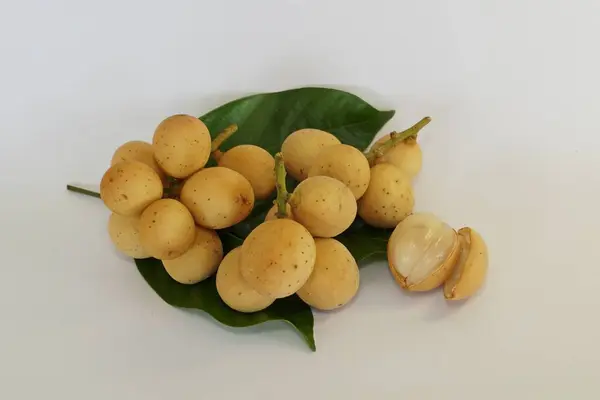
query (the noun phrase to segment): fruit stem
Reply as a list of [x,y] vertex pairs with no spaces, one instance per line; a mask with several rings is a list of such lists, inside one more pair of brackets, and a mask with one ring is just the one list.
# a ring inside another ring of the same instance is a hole
[[231,124],[225,128],[222,132],[218,134],[216,138],[212,141],[211,146],[211,154],[216,161],[218,162],[221,157],[222,157],[223,153],[219,149],[222,144],[226,141],[238,130],[238,126],[235,124]]
[[372,148],[366,155],[368,161],[370,165],[373,165],[376,160],[381,157],[398,143],[412,137],[416,138],[420,130],[426,126],[431,121],[431,117],[425,117],[411,127],[399,133],[395,131],[390,133],[390,139],[382,144],[378,146]]
[[67,185],[66,187],[68,191],[70,191],[74,192],[88,196],[99,198],[101,198],[100,193],[82,188],[72,185]]
[[286,171],[285,167],[282,153],[277,153],[274,158],[275,158],[275,168],[276,184],[277,196],[275,202],[277,209],[276,218],[286,218],[288,217],[286,208],[289,197],[286,186]]

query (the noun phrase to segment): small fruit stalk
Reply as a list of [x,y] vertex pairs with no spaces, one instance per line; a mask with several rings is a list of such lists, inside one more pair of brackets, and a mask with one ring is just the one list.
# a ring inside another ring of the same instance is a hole
[[394,165],[406,174],[410,179],[414,179],[420,171],[422,166],[422,152],[417,140],[419,132],[432,121],[430,117],[425,117],[408,129],[399,133],[395,131],[383,137],[377,141],[366,155],[370,165],[386,163]]
[[286,170],[282,153],[281,152],[276,154],[274,160],[275,164],[274,173],[276,184],[277,196],[273,206],[267,213],[265,217],[265,221],[273,220],[283,218],[294,219],[291,207],[289,204],[290,195],[287,190],[286,183]]
[[282,154],[276,154],[275,159],[275,167],[277,187],[277,197],[276,202],[277,208],[276,219],[266,221],[259,225],[247,236],[242,245],[239,263],[239,268],[242,279],[254,290],[264,296],[271,298],[282,298],[296,293],[307,281],[313,270],[316,257],[316,244],[310,233],[303,225],[287,217],[286,205],[288,194],[285,185],[285,168]]
[[286,170],[282,152],[275,154],[275,163],[274,174],[276,178],[276,183],[277,195],[274,206],[276,210],[274,214],[275,218],[286,218],[291,219],[289,212],[290,208],[288,203],[290,196],[287,190],[286,183]]

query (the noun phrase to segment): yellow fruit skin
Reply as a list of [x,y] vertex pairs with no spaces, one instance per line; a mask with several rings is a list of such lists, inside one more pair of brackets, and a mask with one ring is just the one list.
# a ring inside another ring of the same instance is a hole
[[144,141],[129,141],[118,147],[113,155],[111,162],[111,166],[122,161],[139,161],[151,167],[159,176],[164,183],[166,176],[158,164],[154,157],[154,150],[152,144]]
[[316,248],[315,241],[307,230],[297,222],[287,219],[279,219],[264,222],[253,230],[243,242],[240,260],[240,273],[246,282],[259,293],[272,298],[282,298],[293,294],[304,285],[313,270],[316,256]]
[[353,222],[357,213],[357,204],[354,196],[348,187],[336,179],[325,176],[314,176],[303,181],[297,186],[289,200],[294,219],[306,227],[311,234],[316,237],[334,237],[345,231]]
[[461,238],[462,250],[465,253],[456,267],[452,277],[446,281],[444,288],[444,295],[447,300],[463,300],[475,294],[482,286],[485,280],[487,274],[489,261],[487,245],[480,234],[471,228],[461,228],[458,233]]
[[154,150],[154,155],[157,162],[167,175],[180,179],[185,178],[204,167],[209,158],[211,150],[211,139],[209,131],[205,124],[197,118],[192,116],[180,114],[171,116],[162,121],[155,130],[152,143]]
[[[279,218],[276,216],[277,210],[277,205],[274,205],[268,212],[265,217],[265,221],[274,220]],[[290,219],[294,220],[293,215],[291,208],[289,204],[286,204],[287,217],[285,218]]]
[[411,284],[407,282],[406,278],[399,274],[393,263],[396,257],[393,254],[393,249],[389,245],[394,242],[391,236],[388,245],[388,265],[391,272],[397,283],[404,289],[408,290],[408,291],[421,292],[433,290],[443,284],[451,274],[457,262],[460,255],[460,247],[458,239],[454,242],[455,244],[450,254],[446,260],[440,264],[439,268],[426,278],[420,282]]
[[308,177],[317,176],[328,176],[337,179],[349,187],[356,199],[362,197],[368,187],[370,179],[370,167],[367,159],[363,153],[354,147],[344,144],[330,145],[321,150],[315,159],[312,166],[309,171]]
[[218,161],[219,166],[231,169],[243,175],[250,183],[253,189],[255,198],[260,200],[268,198],[275,189],[275,177],[274,172],[275,162],[273,156],[262,148],[254,145],[238,145],[225,152]]
[[214,274],[223,258],[223,249],[221,241],[216,231],[196,226],[195,240],[191,247],[182,255],[172,260],[163,260],[162,262],[168,274],[176,281],[183,284],[194,284],[203,281]]
[[[422,166],[422,151],[415,137],[413,137],[397,143],[391,148],[386,151],[382,156],[375,159],[375,164],[389,163],[394,165],[408,175],[413,180],[421,170]],[[380,139],[374,144],[373,148],[379,147],[390,139],[390,135],[386,135]]]
[[124,161],[115,164],[108,169],[103,176],[100,185],[100,192],[101,198],[106,206],[113,212],[125,216],[131,216],[138,215],[149,205],[163,196],[163,185],[161,179],[151,167],[139,161]]
[[223,229],[234,225],[245,219],[253,209],[254,203],[254,193],[249,181],[239,173],[228,168],[220,167],[212,167],[199,171],[187,179],[181,190],[180,197],[181,202],[189,209],[198,225],[212,229]]
[[140,220],[138,216],[129,217],[111,213],[108,224],[108,231],[112,242],[120,252],[130,257],[138,259],[142,259],[150,257],[150,255],[143,247],[140,240],[139,231],[139,224]]
[[184,205],[173,199],[162,199],[153,203],[144,210],[140,217],[140,239],[143,246],[152,257],[162,260],[170,260],[178,257],[185,253],[192,245],[194,241],[196,232],[193,218],[191,214]]
[[412,213],[414,205],[414,196],[409,177],[392,164],[379,164],[371,167],[371,179],[368,189],[358,203],[358,215],[369,225],[380,228],[393,228],[401,221]]
[[256,312],[265,309],[273,303],[274,299],[257,292],[244,281],[240,273],[240,264],[241,246],[229,252],[222,261],[218,269],[216,277],[216,286],[218,294],[225,304],[237,311],[247,313]]
[[358,266],[354,258],[347,248],[337,240],[329,238],[315,238],[316,248],[316,262],[312,273],[308,280],[297,293],[302,300],[313,308],[326,311],[339,308],[350,302],[355,296],[358,291],[360,278]]
[[281,148],[286,169],[289,174],[298,181],[306,179],[310,168],[316,156],[324,147],[341,143],[336,137],[329,133],[321,130],[308,128],[298,130],[289,135],[284,141]]

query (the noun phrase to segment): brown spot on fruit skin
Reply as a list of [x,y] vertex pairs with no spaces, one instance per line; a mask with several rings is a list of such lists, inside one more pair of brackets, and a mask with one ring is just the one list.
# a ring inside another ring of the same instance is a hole
[[247,206],[251,204],[252,203],[249,198],[242,194],[241,193],[240,197],[242,204],[246,205]]

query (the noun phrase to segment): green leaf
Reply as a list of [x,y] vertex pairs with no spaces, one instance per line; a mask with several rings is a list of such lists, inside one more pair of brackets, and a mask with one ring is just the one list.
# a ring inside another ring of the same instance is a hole
[[282,320],[294,326],[301,334],[309,347],[315,352],[316,348],[313,332],[314,319],[310,308],[295,295],[278,300],[265,310],[253,313],[243,313],[232,310],[221,300],[217,292],[214,276],[195,285],[183,285],[170,278],[160,261],[153,258],[147,259],[136,259],[135,262],[139,271],[150,286],[165,302],[176,307],[201,309],[223,324],[233,327],[246,327],[256,325],[268,321]]
[[[379,111],[358,97],[348,92],[326,88],[302,88],[285,91],[252,95],[233,101],[213,110],[201,117],[214,137],[231,123],[238,124],[238,130],[222,147],[223,151],[240,144],[253,144],[264,148],[272,154],[280,150],[283,140],[294,131],[303,128],[313,128],[325,130],[339,138],[341,142],[362,149],[366,149],[380,129],[393,117],[395,111]],[[234,311],[222,302],[217,293],[214,277],[195,285],[182,285],[171,279],[164,269],[160,261],[153,259],[135,260],[139,270],[147,282],[164,301],[176,307],[201,309],[223,324],[234,327],[249,326],[272,320],[285,320],[300,332],[311,349],[315,350],[313,331],[313,317],[311,309],[295,295],[279,300],[262,312],[247,314]],[[350,229],[337,238],[348,247],[361,266],[372,260],[385,259],[386,242],[391,232],[368,227],[358,218]],[[245,237],[258,225],[263,222],[266,214],[273,204],[274,195],[267,200],[257,201],[251,215],[241,223],[218,232],[226,252],[241,245]],[[297,184],[288,176],[288,188],[290,192]]]
[[238,144],[254,144],[262,147],[273,154],[280,150],[281,145],[286,137],[296,130],[304,128],[322,129],[333,134],[343,143],[355,146],[360,149],[366,149],[376,134],[394,115],[396,111],[379,111],[360,98],[348,92],[327,88],[311,87],[248,96],[228,103],[211,111],[200,118],[207,126],[214,137],[231,123],[238,124],[238,131],[222,147],[224,151]]

